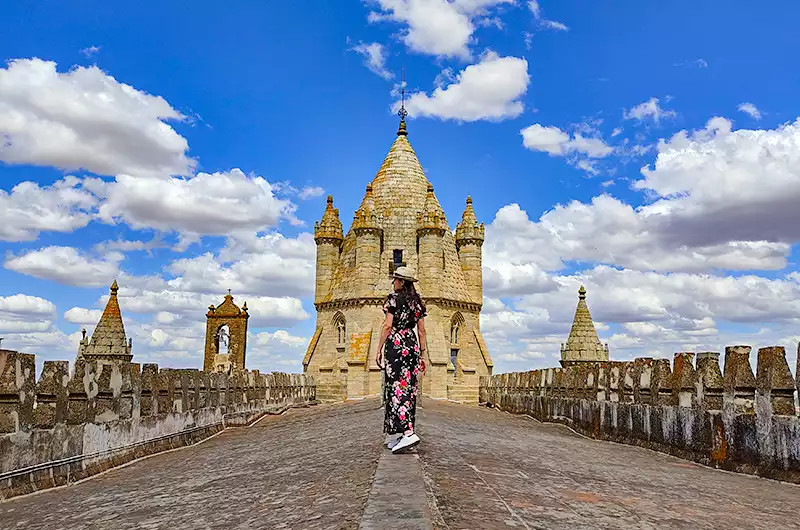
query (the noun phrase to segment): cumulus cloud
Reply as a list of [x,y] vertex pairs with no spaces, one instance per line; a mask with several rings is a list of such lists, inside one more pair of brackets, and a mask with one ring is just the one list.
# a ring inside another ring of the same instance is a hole
[[395,75],[386,68],[387,53],[385,48],[382,44],[375,42],[370,43],[360,43],[350,49],[363,56],[365,65],[371,71],[385,80],[391,80]]
[[402,35],[402,40],[411,50],[421,53],[445,57],[472,58],[469,46],[476,28],[475,19],[479,17],[483,18],[495,7],[502,4],[514,4],[513,0],[376,0],[379,10],[370,12],[369,18],[370,22],[392,21],[405,25]]
[[4,264],[5,268],[19,273],[68,285],[90,287],[106,286],[111,284],[119,269],[119,264],[124,257],[121,253],[112,252],[103,257],[88,257],[73,247],[57,246],[49,246],[40,249],[27,252],[17,256],[11,255],[7,258]]
[[97,174],[110,175],[121,173],[139,176],[189,175],[194,163],[187,156],[188,142],[166,122],[185,118],[161,97],[150,95],[118,81],[95,66],[73,68],[66,72],[58,72],[56,63],[33,58],[11,60],[6,68],[0,68],[0,160],[10,163],[49,166],[70,170],[84,169]]
[[34,182],[26,181],[15,185],[9,193],[0,188],[0,240],[20,242],[36,240],[41,232],[53,231],[58,232],[70,232],[85,226],[91,221],[93,208],[99,203],[97,197],[81,186],[81,181],[75,177],[69,176],[51,185],[42,187]]
[[[468,66],[458,74],[449,85],[436,87],[430,95],[421,92],[413,93],[407,99],[405,105],[411,117],[432,117],[446,120],[467,121],[490,120],[497,121],[515,117],[521,114],[525,108],[520,98],[526,93],[529,83],[528,64],[525,59],[513,57],[501,57],[492,51],[485,53],[479,63]],[[400,105],[399,101],[394,104],[393,110],[397,111]]]
[[247,175],[237,168],[226,172],[200,173],[190,178],[143,179],[120,174],[114,183],[110,183],[98,192],[104,194],[104,200],[98,211],[98,218],[109,223],[121,221],[136,229],[153,228],[164,231],[174,231],[191,235],[224,235],[237,230],[263,230],[276,225],[282,217],[296,223],[294,215],[295,207],[290,201],[276,198],[271,183],[259,176]]
[[84,325],[89,325],[93,326],[97,324],[100,319],[103,311],[99,309],[89,309],[77,307],[73,307],[64,313],[64,319],[72,323]]
[[647,101],[635,106],[624,112],[623,117],[627,120],[633,120],[642,121],[651,120],[657,124],[664,118],[672,118],[677,115],[675,111],[662,108],[659,104],[659,98],[652,97]]
[[56,306],[50,301],[39,297],[22,294],[16,294],[9,296],[0,296],[0,335],[3,339],[2,348],[37,354],[37,365],[41,366],[42,361],[64,358],[66,353],[70,351],[70,344],[65,334],[54,327],[53,320],[56,315]]
[[679,241],[694,246],[723,244],[732,240],[776,248],[800,241],[800,225],[796,206],[800,196],[800,120],[767,130],[732,129],[732,122],[723,118],[711,118],[703,129],[691,132],[681,131],[668,140],[659,142],[655,163],[642,169],[643,179],[636,181],[633,186],[660,198],[648,207],[648,211],[662,219],[658,224],[661,237],[669,241]]
[[578,133],[571,136],[557,127],[535,124],[525,128],[520,131],[523,138],[523,145],[530,150],[545,152],[553,156],[566,156],[573,153],[584,155],[591,158],[603,158],[612,153],[613,149],[605,143],[602,139],[585,137]]
[[746,103],[742,103],[738,106],[738,110],[747,114],[756,120],[761,120],[762,115],[758,108],[754,104],[745,102]]

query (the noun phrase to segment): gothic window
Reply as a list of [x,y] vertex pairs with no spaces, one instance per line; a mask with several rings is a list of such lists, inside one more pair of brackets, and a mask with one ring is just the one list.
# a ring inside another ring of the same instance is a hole
[[344,317],[341,313],[337,313],[334,318],[334,326],[336,330],[336,342],[338,347],[344,346],[346,342],[346,322]]
[[450,360],[454,368],[456,367],[457,359],[459,350],[454,348],[450,350]]
[[451,320],[450,342],[454,345],[460,344],[460,335],[462,330],[464,326],[464,321],[463,317],[460,313],[456,313]]

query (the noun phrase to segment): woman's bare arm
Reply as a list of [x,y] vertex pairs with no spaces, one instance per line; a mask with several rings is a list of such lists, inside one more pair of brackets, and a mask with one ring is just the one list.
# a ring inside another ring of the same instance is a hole
[[380,365],[382,360],[383,352],[386,342],[391,332],[393,320],[393,313],[386,313],[384,321],[381,328],[380,337],[378,344],[378,350],[376,356],[376,362]]
[[[424,318],[421,318],[417,323],[417,327],[421,351],[420,356],[422,363],[426,362],[425,359],[427,357],[429,361],[429,356],[427,353],[427,339],[425,327]],[[425,369],[423,364],[423,371]]]

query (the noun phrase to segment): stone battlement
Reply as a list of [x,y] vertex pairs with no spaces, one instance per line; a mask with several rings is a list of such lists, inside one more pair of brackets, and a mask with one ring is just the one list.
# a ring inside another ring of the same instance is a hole
[[588,436],[646,447],[715,467],[800,483],[800,422],[795,405],[795,391],[800,389],[788,366],[784,348],[775,346],[758,349],[756,374],[750,364],[751,346],[730,346],[725,349],[724,374],[720,369],[718,352],[676,353],[672,364],[666,359],[638,358],[631,362],[586,362],[563,367],[481,377],[479,401],[515,413],[528,414],[540,420],[564,423]]
[[210,373],[192,369],[159,369],[157,364],[115,363],[77,359],[71,375],[67,361],[45,361],[39,381],[35,380],[35,355],[0,349],[0,499],[72,482],[145,455],[193,443],[230,426],[246,425],[266,414],[278,412],[288,407],[315,403],[316,384],[313,378],[304,374],[260,373],[256,370]]

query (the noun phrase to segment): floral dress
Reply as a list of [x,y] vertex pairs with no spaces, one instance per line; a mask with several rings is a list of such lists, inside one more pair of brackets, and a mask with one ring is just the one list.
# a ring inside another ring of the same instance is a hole
[[417,378],[419,371],[420,347],[414,330],[418,320],[426,316],[421,307],[401,293],[392,293],[388,297],[383,309],[385,313],[391,313],[393,317],[393,325],[385,345],[385,376],[384,395],[385,409],[384,432],[391,435],[413,430],[415,418],[417,393],[418,393]]

